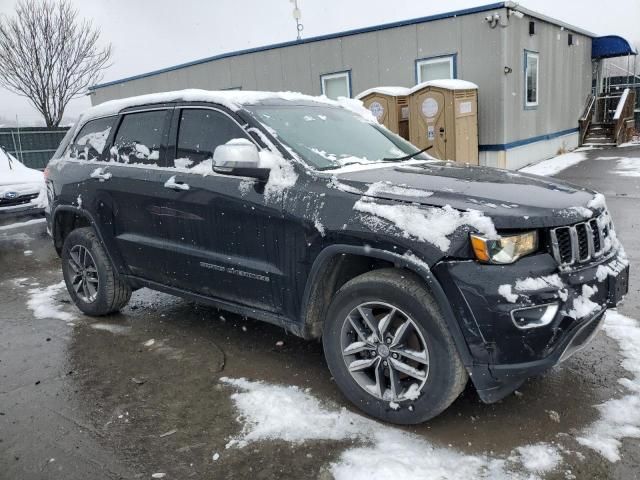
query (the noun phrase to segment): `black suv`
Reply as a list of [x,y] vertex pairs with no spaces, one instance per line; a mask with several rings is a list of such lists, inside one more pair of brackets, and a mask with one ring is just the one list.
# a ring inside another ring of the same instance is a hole
[[66,285],[77,307],[88,315],[108,315],[126,305],[133,289],[149,287],[278,325],[306,339],[322,339],[326,360],[338,386],[349,400],[373,417],[400,424],[420,423],[444,411],[464,389],[469,377],[483,402],[496,402],[517,388],[525,379],[563,361],[592,338],[602,322],[605,310],[618,304],[628,289],[628,264],[601,195],[551,179],[502,170],[437,161],[376,123],[360,104],[289,94],[187,90],[109,102],[90,109],[64,140],[47,168],[48,226],[61,259]]

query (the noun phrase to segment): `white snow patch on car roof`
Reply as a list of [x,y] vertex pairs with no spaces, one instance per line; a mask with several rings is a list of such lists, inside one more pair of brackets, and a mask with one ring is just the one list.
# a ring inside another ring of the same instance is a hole
[[226,107],[233,111],[237,111],[245,105],[255,104],[267,100],[280,100],[294,103],[305,101],[309,101],[327,105],[345,108],[358,114],[369,121],[378,123],[375,118],[367,108],[358,100],[341,97],[337,100],[332,100],[324,96],[312,96],[294,92],[237,91],[214,91],[198,89],[187,89],[183,90],[155,93],[108,101],[88,109],[82,116],[83,121],[98,117],[114,115],[123,109],[150,104],[177,102],[183,101],[188,102],[209,102],[218,104]]
[[26,166],[14,157],[0,148],[0,193],[11,190],[11,186],[21,184],[33,184],[37,188],[41,183],[44,187],[44,176],[42,172],[30,168]]

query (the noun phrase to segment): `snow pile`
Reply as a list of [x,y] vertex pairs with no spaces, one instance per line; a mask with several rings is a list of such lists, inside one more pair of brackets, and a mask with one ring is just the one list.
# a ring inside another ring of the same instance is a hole
[[265,150],[259,152],[261,168],[270,168],[270,172],[269,179],[265,187],[264,197],[266,201],[281,199],[285,189],[290,188],[296,183],[298,176],[294,169],[292,162],[283,158],[281,155]]
[[409,197],[425,198],[433,195],[433,192],[418,189],[410,188],[405,185],[395,185],[389,181],[380,181],[370,184],[365,194],[367,196],[377,197],[386,194]]
[[633,377],[617,380],[628,392],[625,396],[607,401],[597,407],[602,417],[585,430],[577,439],[579,443],[598,452],[611,462],[620,461],[621,438],[640,438],[640,326],[638,322],[615,311],[607,311],[603,329],[607,335],[618,342],[623,358],[622,365]]
[[39,319],[50,318],[66,321],[74,320],[74,316],[68,312],[64,312],[56,302],[54,297],[66,288],[65,282],[63,281],[44,288],[34,288],[28,290],[29,298],[27,302],[27,307],[32,310],[35,317]]
[[522,173],[532,174],[544,176],[550,176],[555,175],[563,170],[586,160],[586,156],[584,153],[576,152],[573,152],[564,154],[523,168],[519,170]]
[[626,158],[622,159],[617,162],[616,170],[614,170],[614,173],[621,176],[634,177],[640,177],[640,157],[636,157],[634,158]]
[[627,259],[620,255],[610,263],[606,264],[599,265],[596,271],[596,277],[599,282],[603,282],[608,276],[617,277],[624,269],[629,263]]
[[346,450],[331,468],[331,472],[336,480],[383,479],[404,480],[432,478],[442,479],[477,478],[506,479],[520,477],[513,472],[505,472],[503,460],[463,454],[452,449],[438,447],[415,435],[384,425],[350,412],[346,409],[332,410],[324,407],[317,398],[300,388],[271,385],[265,383],[222,377],[221,381],[238,389],[231,397],[240,412],[239,420],[244,424],[240,436],[227,443],[227,448],[236,447],[242,448],[252,442],[267,440],[283,440],[296,443],[312,440],[358,440],[364,445]]
[[351,193],[359,195],[363,195],[363,192],[356,188],[349,185],[343,183],[339,181],[337,177],[333,175],[327,185],[329,188],[333,188],[344,192]]
[[354,210],[367,213],[390,222],[401,231],[403,237],[412,238],[430,243],[445,252],[450,248],[450,241],[448,236],[454,233],[459,227],[470,226],[482,233],[491,237],[498,237],[492,220],[476,210],[459,211],[446,204],[443,208],[427,207],[420,207],[412,205],[384,205],[361,199],[355,203]]
[[605,210],[606,208],[606,199],[604,195],[600,193],[596,193],[593,198],[587,205],[588,209]]
[[527,470],[540,473],[548,472],[556,469],[562,460],[562,458],[556,447],[543,443],[520,447],[516,449],[520,456],[520,460],[522,464]]

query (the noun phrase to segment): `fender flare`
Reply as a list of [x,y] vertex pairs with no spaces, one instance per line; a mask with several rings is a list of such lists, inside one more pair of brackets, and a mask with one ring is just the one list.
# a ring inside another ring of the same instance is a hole
[[98,227],[98,224],[91,213],[85,209],[84,209],[70,205],[57,205],[51,212],[51,235],[55,247],[56,231],[56,219],[59,213],[64,212],[71,212],[84,218],[88,221],[90,225],[93,229],[99,241],[106,253],[113,267],[118,271],[117,266],[122,264],[116,262],[112,252],[107,247],[103,237],[102,232]]
[[429,291],[434,297],[441,311],[459,354],[465,366],[470,367],[473,363],[473,359],[463,333],[453,311],[450,303],[440,283],[426,264],[396,253],[385,250],[368,247],[342,244],[335,244],[327,247],[321,251],[314,261],[305,286],[302,302],[302,320],[306,325],[313,287],[320,278],[322,268],[334,257],[341,254],[351,254],[385,260],[412,271],[420,277]]

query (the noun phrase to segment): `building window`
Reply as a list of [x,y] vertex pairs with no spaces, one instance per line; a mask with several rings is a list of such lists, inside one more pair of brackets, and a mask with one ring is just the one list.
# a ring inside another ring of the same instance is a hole
[[344,97],[351,98],[351,80],[349,71],[339,72],[329,74],[321,75],[321,82],[322,94],[331,99],[336,99],[339,97]]
[[532,108],[537,107],[539,98],[538,96],[539,78],[539,57],[538,53],[527,51],[525,51],[525,107]]
[[443,79],[451,79],[456,77],[455,64],[455,55],[449,55],[432,58],[424,59],[416,61],[416,81],[418,84],[427,81]]

